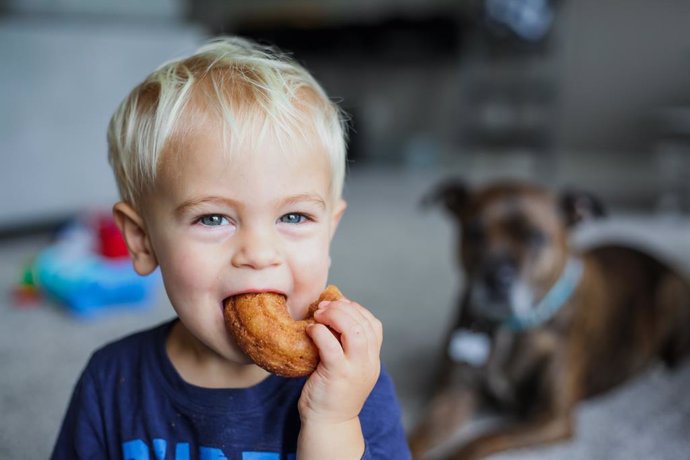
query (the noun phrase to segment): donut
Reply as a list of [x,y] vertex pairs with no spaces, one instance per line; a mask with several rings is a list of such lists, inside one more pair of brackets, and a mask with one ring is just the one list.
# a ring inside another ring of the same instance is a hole
[[306,328],[314,322],[313,315],[321,301],[327,300],[331,301],[342,299],[343,295],[335,285],[329,285],[309,307],[307,317],[301,320],[293,320],[288,311],[285,295],[267,292],[240,294],[226,299],[224,306],[224,317],[226,328],[244,353],[259,366],[274,374],[286,377],[299,377],[311,374],[319,363],[318,350],[306,332]]

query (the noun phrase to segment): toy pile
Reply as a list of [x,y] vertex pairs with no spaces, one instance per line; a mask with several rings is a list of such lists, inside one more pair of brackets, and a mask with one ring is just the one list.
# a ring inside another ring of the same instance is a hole
[[118,307],[129,307],[142,308],[151,305],[161,279],[157,271],[148,276],[140,276],[134,271],[123,237],[110,216],[90,215],[74,220],[58,233],[54,243],[44,249],[24,268],[19,284],[15,290],[15,303],[20,306],[27,305],[42,295],[57,301],[76,315],[85,317]]

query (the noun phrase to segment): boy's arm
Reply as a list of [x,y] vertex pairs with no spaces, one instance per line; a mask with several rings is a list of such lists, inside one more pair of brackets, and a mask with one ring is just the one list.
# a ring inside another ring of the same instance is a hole
[[354,459],[359,460],[364,456],[365,444],[358,416],[355,419],[337,424],[333,424],[314,422],[303,422],[299,436],[297,456],[298,460],[315,459]]
[[305,384],[299,403],[299,409],[302,424],[297,447],[297,457],[301,460],[330,458],[336,460],[361,459],[366,448],[359,417],[361,409],[379,377],[381,367],[380,354],[383,333],[381,322],[359,304],[345,299],[331,302],[322,302],[314,317],[317,323],[308,329],[308,333],[319,349],[321,362]]

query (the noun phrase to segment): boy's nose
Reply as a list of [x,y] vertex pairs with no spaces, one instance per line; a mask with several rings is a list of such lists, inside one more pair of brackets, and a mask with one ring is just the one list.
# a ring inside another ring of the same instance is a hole
[[248,267],[254,269],[261,269],[280,264],[280,253],[276,239],[270,232],[263,231],[259,232],[255,231],[245,231],[240,233],[240,244],[233,254],[232,261],[233,266],[238,267]]

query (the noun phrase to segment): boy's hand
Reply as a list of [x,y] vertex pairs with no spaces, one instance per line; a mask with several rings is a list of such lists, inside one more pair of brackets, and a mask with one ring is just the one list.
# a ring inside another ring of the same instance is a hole
[[360,458],[364,450],[364,443],[359,422],[359,414],[363,405],[373,388],[380,374],[380,353],[383,332],[381,322],[359,304],[346,299],[322,302],[314,315],[316,323],[306,330],[319,350],[320,363],[305,384],[298,405],[302,423],[298,448],[298,458],[332,458],[336,452],[338,458]]

